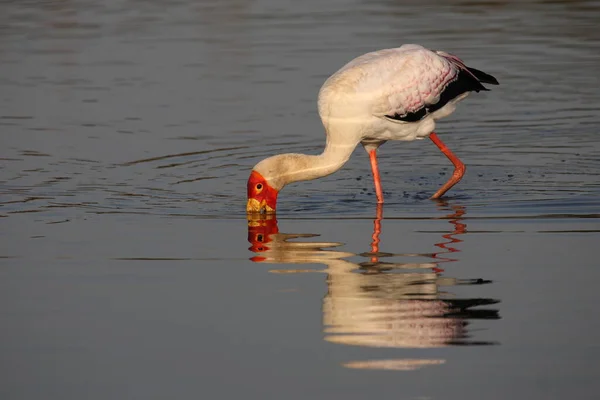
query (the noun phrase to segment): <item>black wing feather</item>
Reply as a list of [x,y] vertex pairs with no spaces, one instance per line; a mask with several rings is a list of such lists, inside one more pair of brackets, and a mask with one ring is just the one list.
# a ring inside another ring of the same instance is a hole
[[475,69],[476,68],[467,67],[467,68],[481,83],[485,83],[489,84],[498,85],[499,83],[496,78],[482,71]]
[[481,84],[486,83],[498,85],[498,81],[492,76],[474,68],[466,67],[467,70],[460,68],[459,72],[454,80],[450,81],[443,90],[437,103],[433,104],[427,104],[415,111],[406,113],[401,115],[397,113],[393,115],[386,115],[386,117],[391,119],[408,122],[416,122],[422,119],[427,115],[440,109],[448,103],[463,94],[467,92],[475,91],[476,92],[489,90]]

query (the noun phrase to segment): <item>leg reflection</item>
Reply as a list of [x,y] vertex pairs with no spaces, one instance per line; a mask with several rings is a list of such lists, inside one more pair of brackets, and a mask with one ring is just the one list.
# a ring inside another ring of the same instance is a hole
[[454,230],[450,233],[441,236],[448,241],[436,243],[435,246],[445,250],[441,252],[433,253],[432,257],[437,259],[440,262],[446,262],[457,261],[456,259],[443,257],[443,254],[458,252],[461,251],[453,246],[464,241],[455,237],[466,233],[466,224],[461,222],[461,220],[466,213],[465,207],[458,205],[450,205],[446,200],[439,200],[439,206],[440,210],[452,211],[445,218],[449,220],[449,223],[454,226]]

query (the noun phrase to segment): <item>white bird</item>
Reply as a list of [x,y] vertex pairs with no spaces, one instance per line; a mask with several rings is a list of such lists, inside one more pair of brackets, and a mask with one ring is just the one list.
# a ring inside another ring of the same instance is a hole
[[292,182],[310,180],[329,175],[341,168],[348,160],[359,142],[369,154],[378,204],[384,202],[377,160],[377,148],[390,139],[408,141],[429,137],[454,165],[455,169],[453,175],[431,198],[436,199],[442,196],[461,179],[465,171],[465,166],[445,145],[434,132],[436,120],[449,115],[455,110],[456,104],[470,93],[488,90],[481,83],[499,84],[494,77],[476,69],[468,67],[457,57],[442,51],[433,51],[416,44],[407,44],[397,48],[381,50],[365,54],[351,61],[326,80],[319,93],[318,109],[327,137],[325,149],[321,155],[283,154],[264,159],[253,168],[247,184],[248,195],[247,212],[275,213],[278,193],[286,185]]

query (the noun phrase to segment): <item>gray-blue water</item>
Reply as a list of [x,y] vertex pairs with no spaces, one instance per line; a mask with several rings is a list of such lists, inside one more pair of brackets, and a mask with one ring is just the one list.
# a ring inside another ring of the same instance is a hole
[[[0,396],[4,399],[208,398],[231,399],[363,399],[371,396],[410,399],[594,399],[599,390],[597,284],[600,278],[595,248],[600,239],[600,147],[597,130],[600,120],[599,1],[300,1],[0,1]],[[428,141],[386,143],[379,152],[386,206],[376,208],[367,154],[360,147],[343,169],[327,178],[288,186],[280,195],[277,219],[246,219],[245,186],[251,166],[266,156],[284,152],[320,153],[325,136],[315,108],[319,85],[342,65],[364,52],[415,43],[457,54],[470,65],[496,76],[501,85],[462,101],[456,113],[438,124],[438,134],[468,167],[466,176],[441,203],[427,199],[452,173],[450,162]]]

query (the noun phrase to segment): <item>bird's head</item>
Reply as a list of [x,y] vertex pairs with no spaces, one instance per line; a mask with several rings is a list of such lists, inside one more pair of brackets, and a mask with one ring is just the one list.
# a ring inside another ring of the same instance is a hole
[[278,190],[273,187],[273,185],[258,172],[254,169],[250,175],[247,185],[247,194],[248,198],[247,207],[247,213],[259,213],[263,214],[270,213],[275,213],[278,193]]

